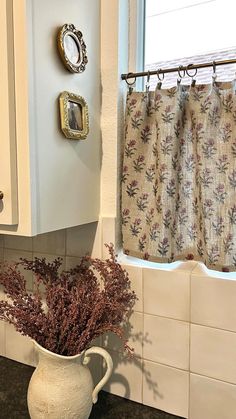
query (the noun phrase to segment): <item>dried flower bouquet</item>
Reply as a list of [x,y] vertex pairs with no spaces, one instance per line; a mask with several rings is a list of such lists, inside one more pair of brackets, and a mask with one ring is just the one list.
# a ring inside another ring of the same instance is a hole
[[[133,352],[124,338],[123,324],[128,318],[136,299],[136,295],[130,288],[130,281],[127,273],[117,261],[114,251],[114,247],[111,243],[108,247],[110,257],[104,261],[96,258],[83,257],[80,264],[74,268],[60,273],[62,261],[59,257],[51,263],[46,262],[45,258],[36,258],[32,261],[24,259],[12,265],[3,265],[0,274],[0,282],[7,297],[7,301],[0,301],[0,319],[8,322],[13,325],[18,332],[32,338],[45,348],[55,353],[68,356],[77,354],[87,348],[93,339],[109,331],[114,333],[123,340],[124,346],[128,352]],[[34,273],[34,292],[27,291],[24,275],[20,272],[19,266]]]

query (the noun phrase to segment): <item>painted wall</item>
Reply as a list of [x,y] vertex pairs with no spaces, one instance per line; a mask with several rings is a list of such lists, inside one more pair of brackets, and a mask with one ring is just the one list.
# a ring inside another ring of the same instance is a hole
[[[113,358],[115,370],[105,390],[189,419],[234,419],[236,408],[236,369],[235,365],[236,345],[236,274],[218,274],[206,270],[202,265],[193,261],[163,265],[144,262],[120,256],[121,263],[128,271],[134,288],[139,298],[130,322],[133,328],[128,334],[130,342],[136,351],[133,359],[127,359],[122,352],[119,342],[112,336],[101,337],[96,343],[108,348]],[[65,268],[73,267],[82,255],[87,252],[97,257],[106,256],[102,243],[119,240],[118,210],[119,144],[122,139],[123,84],[119,82],[119,73],[127,69],[127,0],[102,0],[102,21],[101,25],[102,53],[102,82],[103,86],[102,119],[103,150],[101,216],[100,222],[50,233],[33,238],[2,236],[0,240],[0,257],[5,260],[14,260],[21,256],[27,257],[44,256],[51,259],[61,255]],[[31,343],[28,339],[17,334],[10,326],[0,323],[0,354],[27,364],[36,364],[35,354]],[[90,362],[94,378],[96,382],[103,373],[101,360],[97,357]],[[28,287],[32,289],[32,276],[28,275]]]

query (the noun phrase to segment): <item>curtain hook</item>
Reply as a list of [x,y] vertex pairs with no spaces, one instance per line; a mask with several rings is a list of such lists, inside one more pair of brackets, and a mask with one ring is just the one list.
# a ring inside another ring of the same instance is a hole
[[212,63],[213,69],[212,80],[213,84],[215,84],[217,76],[216,71],[216,63],[214,60]]
[[191,67],[195,64],[188,64],[186,68],[186,73],[188,76],[189,77],[192,79],[191,84],[192,87],[194,87],[196,83],[196,81],[195,76],[197,75],[197,71],[198,71],[196,67],[195,69],[195,73],[191,75],[190,73],[189,75],[189,70],[191,70]]
[[[183,66],[181,64],[178,69],[178,76],[179,76],[177,80],[177,85],[179,86],[183,77],[185,77],[185,70]],[[181,76],[181,71],[183,72]]]
[[134,77],[134,81],[130,82],[128,82],[128,76],[130,76],[134,73],[128,73],[125,78],[126,83],[128,88],[129,93],[132,93],[134,84],[136,83],[136,76],[132,76]]
[[146,92],[149,92],[150,86],[150,71],[146,72],[149,73],[147,75],[146,88]]
[[[159,81],[158,80],[157,87],[155,87],[159,90],[160,90],[162,85],[162,81],[164,80],[164,75],[165,77],[164,73],[161,68],[159,68],[156,73],[157,77]],[[162,74],[162,78],[160,78],[160,74]]]

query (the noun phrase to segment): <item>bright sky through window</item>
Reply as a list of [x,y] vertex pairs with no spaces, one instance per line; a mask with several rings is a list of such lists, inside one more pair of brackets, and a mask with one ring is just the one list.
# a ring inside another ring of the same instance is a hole
[[145,64],[147,65],[161,61],[165,61],[202,54],[210,52],[234,47],[236,44],[235,19],[236,13],[236,0],[207,0],[203,1],[199,0],[146,0],[146,31],[145,54]]

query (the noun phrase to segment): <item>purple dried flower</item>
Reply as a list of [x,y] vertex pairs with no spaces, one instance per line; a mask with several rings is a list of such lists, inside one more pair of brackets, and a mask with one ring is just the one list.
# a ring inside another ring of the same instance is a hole
[[[4,291],[10,301],[0,301],[0,320],[6,321],[15,326],[17,331],[32,338],[45,348],[55,353],[63,355],[75,355],[86,349],[92,340],[98,336],[109,331],[114,333],[123,340],[124,347],[128,352],[132,352],[125,339],[122,325],[129,315],[137,298],[134,292],[130,288],[130,281],[127,273],[117,261],[114,251],[114,245],[106,245],[109,252],[110,258],[105,261],[88,257],[83,257],[80,264],[74,268],[60,273],[60,269],[62,262],[60,258],[51,263],[46,262],[45,258],[36,258],[32,261],[24,259],[12,265],[3,265],[0,274],[0,284],[3,285]],[[23,275],[19,272],[18,265],[34,273],[34,292],[26,291],[26,282]],[[41,291],[43,283],[44,292]]]

